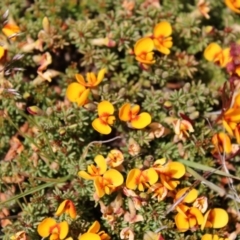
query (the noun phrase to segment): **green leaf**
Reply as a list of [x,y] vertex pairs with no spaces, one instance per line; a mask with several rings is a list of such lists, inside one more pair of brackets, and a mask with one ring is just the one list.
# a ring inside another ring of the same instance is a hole
[[178,162],[180,162],[189,167],[190,167],[200,170],[212,172],[213,174],[217,174],[223,176],[235,179],[240,180],[240,178],[236,176],[226,173],[220,170],[218,170],[214,168],[204,165],[203,165],[199,163],[192,162],[185,160],[178,160]]
[[205,178],[200,175],[195,171],[189,167],[186,168],[186,169],[188,173],[190,173],[196,180],[200,180],[201,182],[205,184],[214,191],[218,193],[220,196],[224,196],[226,193],[226,191],[222,188],[205,179]]

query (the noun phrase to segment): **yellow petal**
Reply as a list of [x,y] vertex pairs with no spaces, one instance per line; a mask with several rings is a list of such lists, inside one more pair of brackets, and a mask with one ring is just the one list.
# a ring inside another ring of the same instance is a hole
[[188,230],[189,228],[189,223],[186,217],[180,213],[177,213],[176,217],[175,215],[175,222],[178,230],[181,230],[179,231],[184,232]]
[[102,69],[101,69],[98,74],[97,76],[97,80],[95,84],[95,86],[96,86],[101,83],[107,70],[106,68]]
[[105,193],[104,188],[103,181],[103,177],[96,177],[94,180],[94,185],[96,192],[96,193],[99,198],[103,197]]
[[60,230],[60,234],[59,235],[60,239],[64,239],[67,235],[69,230],[69,226],[67,222],[66,221],[62,221],[64,222],[59,223]]
[[78,240],[101,240],[100,236],[98,234],[90,233],[85,233],[79,237]]
[[82,86],[86,86],[86,83],[83,76],[80,74],[76,74],[75,77],[78,83],[82,85]]
[[97,155],[94,159],[94,161],[97,165],[100,171],[99,172],[100,175],[104,174],[106,172],[107,168],[107,164],[105,158],[101,155]]
[[82,106],[85,105],[85,104],[87,101],[88,96],[90,92],[90,89],[86,89],[77,100],[77,102],[78,106]]
[[[233,132],[230,126],[227,121],[223,120],[223,122],[222,120],[223,126],[229,134],[231,136],[233,136]],[[216,136],[217,138],[217,135],[215,135],[212,137]]]
[[92,176],[86,172],[84,171],[79,171],[78,174],[78,176],[87,180],[92,180],[96,177]]
[[224,118],[233,122],[238,123],[240,122],[240,109],[235,109],[231,108],[224,113]]
[[220,132],[218,135],[220,141],[223,147],[225,153],[229,154],[230,152],[231,154],[232,148],[231,141],[228,135],[223,132]]
[[87,82],[88,87],[89,86],[97,86],[94,84],[98,81],[97,80],[95,73],[91,72],[90,72],[86,74],[88,84]]
[[213,236],[210,234],[204,234],[201,239],[202,240],[213,240]]
[[150,185],[152,185],[157,182],[158,178],[158,174],[157,173],[153,168],[148,168],[150,169],[144,170],[145,171],[143,172],[145,176],[145,173],[148,178],[148,181]]
[[129,117],[131,117],[130,114],[131,105],[129,103],[125,103],[119,110],[119,116],[120,120],[128,122],[126,121],[130,121],[131,118]]
[[59,206],[55,214],[56,216],[60,216],[62,213],[63,215],[63,213],[65,210],[66,205],[68,201],[69,200],[64,200]]
[[219,208],[215,208],[211,210],[209,215],[208,220],[209,221],[212,223],[212,227],[215,228],[221,228],[226,226],[228,222],[229,219],[228,214],[224,209]]
[[203,230],[207,224],[207,221],[211,210],[209,210],[205,213],[203,221],[201,225],[201,230]]
[[154,44],[157,50],[162,53],[166,55],[170,54],[170,52],[169,48],[165,47],[162,42],[160,42],[156,39],[152,40],[154,41]]
[[144,68],[144,69],[148,69],[150,67],[146,64],[153,64],[157,61],[154,60],[154,52],[148,52],[150,53],[145,53],[145,55],[141,56],[142,55],[138,55],[134,58],[141,63],[143,64],[141,66],[145,67]]
[[95,119],[92,123],[92,127],[98,132],[102,134],[106,134],[104,135],[110,134],[112,130],[110,126],[104,122],[99,118]]
[[225,0],[225,3],[227,6],[229,8],[233,11],[237,13],[240,13],[240,11],[239,7],[238,7],[235,5],[233,0]]
[[167,171],[171,176],[173,178],[178,179],[182,177],[185,173],[185,167],[182,163],[176,162],[169,162],[168,164],[169,170]]
[[15,34],[20,32],[20,28],[16,25],[12,24],[5,24],[2,30],[4,34],[8,37],[10,37]]
[[140,114],[135,118],[136,119],[131,120],[131,126],[136,129],[142,129],[146,127],[146,126],[150,124],[152,119],[150,114],[145,112],[144,112]]
[[89,228],[87,232],[92,233],[98,233],[100,229],[100,225],[98,221],[95,221]]
[[5,50],[1,45],[0,48],[0,59],[4,56]]
[[45,219],[38,225],[37,230],[40,236],[44,238],[48,237],[50,234],[50,228],[54,226],[55,224],[56,226],[56,222],[55,219],[51,218],[47,218]]
[[140,110],[140,106],[138,105],[134,105],[131,109],[132,116],[133,115],[137,115],[138,114]]
[[122,174],[118,171],[114,169],[111,169],[107,171],[103,176],[106,180],[107,179],[111,180],[111,184],[116,187],[120,186],[120,184],[121,186],[124,180]]
[[111,115],[114,113],[114,108],[112,104],[108,101],[103,101],[99,103],[98,106],[98,115],[101,116],[106,114]]
[[78,83],[74,82],[75,83],[71,83],[67,88],[66,92],[66,96],[70,102],[77,102],[82,93],[83,93],[85,89],[86,88]]
[[200,225],[202,224],[204,220],[203,216],[201,212],[198,208],[192,207],[191,207],[189,211],[190,214],[194,216],[195,216],[196,220],[197,220],[197,224]]
[[130,170],[130,171],[127,176],[126,183],[126,187],[130,189],[135,190],[137,187],[136,179],[141,175],[141,170],[139,169],[134,169]]
[[169,36],[172,34],[172,28],[169,22],[165,21],[159,23],[154,27],[153,34],[155,38],[156,38],[160,36],[168,37]]
[[68,204],[69,204],[68,208],[68,212],[71,218],[74,219],[76,218],[77,214],[75,206],[73,202],[69,200]]
[[222,48],[216,43],[210,43],[207,47],[204,52],[204,56],[206,60],[210,61],[214,61],[214,59],[218,53],[219,54],[222,50]]
[[225,50],[224,48],[222,52],[223,56],[223,59],[220,65],[222,66],[220,67],[225,67],[231,60],[230,52],[230,48],[225,48]]
[[[198,191],[197,190],[193,188],[193,189],[190,190],[188,194],[187,192],[187,195],[184,197],[183,202],[187,203],[191,203],[196,199],[198,195]],[[189,187],[186,187],[178,191],[176,195],[175,194],[175,199],[178,199],[183,195],[189,190]]]
[[136,43],[134,47],[134,51],[135,55],[138,55],[144,52],[146,53],[148,52],[152,52],[154,48],[154,44],[152,39],[148,37],[144,37],[144,38],[139,39]]

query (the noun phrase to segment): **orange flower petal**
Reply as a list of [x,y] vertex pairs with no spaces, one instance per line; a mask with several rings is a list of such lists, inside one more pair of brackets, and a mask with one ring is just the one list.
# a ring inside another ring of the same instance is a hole
[[69,84],[66,91],[66,96],[70,102],[77,102],[82,93],[83,93],[85,89],[86,88],[78,83],[74,82],[74,83]]
[[83,106],[87,101],[88,96],[90,92],[90,89],[86,89],[77,100],[77,101],[78,106]]
[[219,208],[215,208],[211,210],[210,211],[210,215],[209,213],[208,222],[209,220],[212,224],[212,227],[215,228],[221,228],[226,226],[228,222],[229,219],[228,214],[224,209]]
[[98,221],[95,221],[89,228],[87,232],[92,233],[98,233],[100,229],[100,225]]
[[98,115],[101,116],[106,114],[111,115],[114,113],[114,108],[112,104],[108,101],[103,101],[99,103],[98,106]]
[[69,200],[64,200],[59,206],[55,214],[57,216],[59,216],[63,214],[65,210],[66,204],[67,204]]
[[56,226],[56,222],[55,219],[51,218],[47,218],[45,219],[38,225],[37,230],[40,236],[44,238],[48,237],[50,234],[50,228],[54,226],[55,224]]
[[58,224],[60,229],[60,231],[59,235],[60,239],[64,239],[67,235],[69,230],[69,226],[67,222],[65,221],[62,222]]
[[100,236],[98,234],[90,233],[85,233],[79,237],[78,240],[101,240]]
[[131,118],[130,118],[131,116],[130,115],[131,111],[130,113],[131,106],[130,103],[125,103],[119,110],[119,116],[120,120],[128,122],[128,120],[129,122]]
[[[188,203],[192,203],[195,199],[196,201],[197,195],[198,197],[198,192],[197,190],[193,188],[193,189],[190,190],[188,194],[184,197],[183,202]],[[178,199],[188,191],[189,187],[186,187],[178,191],[176,195],[175,194],[175,199]]]
[[97,80],[95,84],[96,86],[101,83],[104,78],[105,74],[106,74],[107,70],[106,68],[102,69],[101,69],[98,74],[97,76]]
[[78,176],[87,180],[92,180],[96,177],[95,176],[91,176],[91,175],[84,171],[79,171],[78,174]]
[[107,179],[111,180],[111,184],[116,187],[120,186],[120,184],[121,186],[124,180],[122,174],[118,171],[114,169],[111,169],[109,170],[105,173],[103,177],[106,179]]
[[189,224],[188,220],[185,216],[180,213],[177,213],[175,217],[175,222],[178,230],[182,232],[184,232],[188,230],[189,228]]
[[103,197],[105,193],[104,191],[103,182],[103,177],[96,177],[94,180],[94,186],[96,190],[96,193],[99,198]]
[[20,28],[16,25],[12,24],[7,23],[9,24],[5,24],[2,30],[4,34],[8,37],[10,37],[15,34],[20,32]]
[[207,47],[204,52],[204,56],[206,60],[210,61],[214,61],[215,58],[217,54],[219,54],[222,50],[222,48],[216,43],[210,43]]
[[94,159],[94,161],[97,165],[100,171],[99,172],[100,175],[104,174],[106,172],[107,168],[107,164],[105,158],[101,155],[97,155]]
[[126,183],[126,187],[130,189],[135,190],[137,187],[136,179],[141,175],[141,170],[139,169],[134,169],[130,170],[130,171],[127,176]]
[[82,86],[86,86],[86,83],[83,76],[80,74],[76,74],[75,77],[78,83],[82,85]]
[[176,162],[169,162],[168,164],[169,170],[167,171],[171,176],[173,178],[178,179],[182,177],[185,173],[185,167],[182,163]]
[[136,129],[142,129],[146,127],[146,126],[150,124],[152,119],[150,114],[145,112],[144,112],[140,114],[139,114],[136,119],[131,120],[131,126]]
[[106,135],[111,133],[112,129],[109,125],[105,123],[99,118],[95,119],[92,123],[92,127],[98,132],[102,134],[105,134]]
[[158,178],[158,174],[157,173],[153,168],[149,168],[149,169],[143,171],[143,174],[147,176],[149,184],[152,185],[157,182]]
[[[240,13],[240,10],[238,5],[237,7],[237,1],[229,0],[225,0],[225,4],[226,4],[228,8],[237,13]],[[238,4],[239,6],[239,2]]]
[[148,37],[144,37],[144,38],[139,39],[136,43],[134,47],[134,51],[135,55],[138,55],[143,53],[143,52],[147,53],[148,52],[152,52],[154,48],[154,44],[152,39]]
[[198,225],[201,225],[203,223],[204,219],[202,213],[198,208],[192,207],[191,207],[189,211],[189,215],[190,214],[194,216],[195,216],[196,220]]
[[160,36],[167,37],[171,35],[172,33],[172,28],[170,23],[166,21],[163,21],[159,23],[154,27],[153,34],[155,38],[156,38]]

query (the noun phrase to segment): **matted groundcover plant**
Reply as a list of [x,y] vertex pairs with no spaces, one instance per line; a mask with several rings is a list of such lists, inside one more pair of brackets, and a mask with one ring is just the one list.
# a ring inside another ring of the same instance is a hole
[[157,240],[240,240],[240,0],[57,0],[0,0],[0,7],[0,239],[8,240]]

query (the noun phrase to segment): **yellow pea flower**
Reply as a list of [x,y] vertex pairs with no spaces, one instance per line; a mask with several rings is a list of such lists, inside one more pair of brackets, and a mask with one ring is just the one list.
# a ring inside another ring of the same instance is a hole
[[68,223],[65,221],[58,223],[57,223],[55,219],[51,218],[46,218],[38,225],[37,230],[40,236],[44,238],[48,237],[50,234],[50,240],[60,240],[65,239],[66,235],[67,236],[69,229]]
[[89,228],[87,232],[88,233],[85,233],[78,237],[78,240],[91,240],[89,239],[94,240],[110,240],[110,236],[106,233],[104,231],[100,231],[100,225],[98,221],[95,221]]
[[226,133],[222,132],[219,133],[215,134],[214,134],[212,138],[212,142],[214,146],[214,149],[212,150],[212,154],[216,154],[225,152],[227,154],[231,153],[232,149],[232,146],[230,138]]
[[162,201],[166,198],[168,191],[168,189],[161,183],[157,183],[153,184],[153,185],[149,187],[148,192],[148,193],[152,193],[152,198],[156,198],[158,201],[158,202]]
[[210,43],[207,47],[204,52],[204,56],[206,60],[213,62],[221,67],[225,67],[231,60],[230,52],[230,48],[227,48],[223,49],[216,43]]
[[88,96],[90,92],[90,89],[86,89],[85,87],[80,84],[76,82],[72,83],[67,87],[66,93],[66,96],[70,102],[75,102],[79,105],[77,106],[82,106],[86,104]]
[[146,127],[146,126],[150,124],[152,119],[150,114],[146,112],[141,112],[143,113],[138,114],[140,110],[140,106],[139,105],[135,105],[131,107],[131,104],[129,103],[125,103],[119,110],[119,116],[120,120],[127,122],[130,126],[136,129],[142,129]]
[[155,26],[153,32],[153,41],[155,46],[158,51],[164,54],[168,55],[170,52],[170,50],[169,49],[173,46],[172,37],[169,36],[172,34],[172,28],[169,22],[165,21],[162,21]]
[[185,212],[177,213],[177,215],[175,217],[175,221],[177,228],[180,232],[184,232],[190,229],[198,227],[198,225],[201,225],[203,221],[203,216],[201,212],[198,208],[192,207],[186,207]]
[[193,206],[194,207],[195,207],[199,209],[202,213],[205,213],[206,209],[207,211],[208,205],[208,201],[207,197],[203,196],[198,198],[194,201]]
[[213,234],[214,235],[210,234],[204,234],[201,239],[202,240],[229,240],[229,238],[224,238],[217,236],[219,235]]
[[55,214],[57,216],[59,216],[63,214],[64,213],[69,214],[72,219],[75,219],[77,214],[76,211],[76,209],[74,203],[70,200],[64,200],[59,206]]
[[203,222],[201,224],[201,230],[202,230],[207,227],[214,228],[222,228],[226,226],[228,222],[229,218],[228,213],[223,209],[219,208],[216,208],[208,210],[204,216]]
[[240,0],[225,0],[225,4],[226,4],[228,8],[237,13],[240,13]]
[[120,151],[116,149],[114,149],[110,151],[107,156],[106,161],[109,166],[113,168],[115,168],[119,166],[123,163],[124,159],[123,153]]
[[10,37],[13,36],[16,34],[20,33],[20,29],[17,25],[9,23],[8,23],[4,25],[2,29],[2,31],[7,37],[13,39],[11,40],[15,40],[15,37]]
[[87,180],[94,180],[94,178],[95,178],[102,175],[106,172],[107,168],[107,164],[106,161],[102,155],[98,155],[94,158],[94,162],[95,162],[97,166],[96,166],[92,164],[87,166],[87,172],[83,171],[79,171],[78,173],[79,177],[81,177]]
[[10,240],[29,240],[28,236],[27,236],[25,231],[20,231],[18,232],[13,236],[10,237]]
[[99,85],[102,81],[106,72],[106,71],[105,67],[104,69],[101,69],[98,74],[97,77],[96,77],[95,73],[91,72],[89,72],[86,74],[87,82],[85,81],[83,76],[80,74],[76,74],[75,76],[78,83],[85,87],[93,88]]
[[240,123],[240,108],[231,108],[224,112],[222,122],[224,127],[231,137],[232,136],[234,135],[233,131],[234,131],[238,123]]
[[100,198],[104,196],[105,194],[110,195],[114,190],[115,192],[116,187],[118,187],[122,184],[124,180],[122,174],[118,171],[114,169],[110,169],[103,174],[103,176],[99,176],[94,179],[94,186],[96,190],[97,196]]
[[181,178],[185,173],[185,167],[182,163],[176,162],[170,162],[166,163],[166,159],[164,157],[163,159],[159,159],[155,161],[153,167],[158,174],[160,178],[163,185],[169,190],[174,190],[177,186],[179,183],[179,181],[175,179],[177,179]]
[[92,122],[92,127],[97,131],[100,133],[105,134],[110,134],[112,130],[110,126],[111,124],[112,126],[115,121],[115,116],[113,116],[114,111],[114,107],[113,106],[110,102],[106,101],[103,101],[99,103],[97,108],[98,114],[99,117]]
[[135,58],[144,68],[148,68],[148,65],[150,65],[155,63],[154,56],[153,56],[154,54],[153,49],[154,51],[154,45],[153,40],[149,37],[145,37],[140,39],[135,43],[134,50]]
[[157,173],[153,168],[148,168],[150,169],[143,170],[143,171],[139,169],[133,169],[128,173],[126,181],[126,187],[130,189],[134,190],[138,188],[139,191],[144,191],[146,187],[147,188],[148,188],[152,185],[157,182],[158,178],[158,174]]

